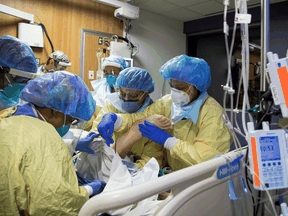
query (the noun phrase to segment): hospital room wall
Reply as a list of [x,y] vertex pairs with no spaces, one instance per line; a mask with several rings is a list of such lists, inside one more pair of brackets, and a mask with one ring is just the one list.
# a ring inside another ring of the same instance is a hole
[[[159,70],[164,63],[177,55],[186,54],[186,37],[183,31],[183,22],[177,21],[167,17],[150,12],[140,9],[139,20],[133,20],[131,23],[133,27],[130,32],[131,38],[132,43],[140,45],[140,52],[133,57],[134,61],[134,66],[143,68],[147,70],[151,75],[155,83],[155,91],[151,95],[152,99],[155,100],[161,97],[163,82],[164,78],[160,75]],[[170,93],[168,87],[166,87],[166,93]]]
[[[114,12],[115,8],[110,6],[94,2],[90,0],[26,0],[2,0],[0,3],[7,6],[32,14],[34,14],[34,22],[40,22],[37,15],[46,28],[55,50],[61,50],[66,54],[72,64],[70,68],[66,70],[78,75],[79,75],[80,61],[80,52],[81,28],[119,35],[123,36],[123,24],[120,23],[118,19],[114,17]],[[9,35],[16,37],[18,36],[18,22],[28,22],[6,14],[0,13],[0,36]],[[52,51],[51,47],[45,35],[44,36],[44,48],[33,48],[36,58],[40,58],[40,63],[45,63]],[[96,60],[96,52],[95,54],[95,62]]]

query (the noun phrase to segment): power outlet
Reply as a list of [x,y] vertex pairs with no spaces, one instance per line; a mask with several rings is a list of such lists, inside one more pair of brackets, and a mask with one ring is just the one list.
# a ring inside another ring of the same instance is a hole
[[94,79],[94,71],[89,71],[89,79]]
[[98,37],[98,45],[102,45],[103,43],[103,37]]

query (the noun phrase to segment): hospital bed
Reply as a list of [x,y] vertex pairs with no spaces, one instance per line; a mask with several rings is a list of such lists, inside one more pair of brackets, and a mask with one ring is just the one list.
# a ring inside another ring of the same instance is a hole
[[[239,150],[230,152],[223,156],[189,167],[132,187],[117,190],[100,194],[92,198],[86,202],[80,211],[79,215],[82,216],[98,215],[100,213],[104,213],[110,210],[118,209],[138,202],[151,196],[171,189],[172,192],[160,205],[154,215],[160,216],[165,215],[242,215],[250,215],[253,208],[250,194],[245,194],[241,178],[245,176],[244,171],[244,163],[247,148],[243,146],[242,151],[243,158],[239,162],[239,170],[231,165],[227,165],[227,161],[232,161],[239,157]],[[234,193],[229,192],[228,181],[233,181],[234,189]],[[232,175],[227,174],[227,167],[232,171]]]

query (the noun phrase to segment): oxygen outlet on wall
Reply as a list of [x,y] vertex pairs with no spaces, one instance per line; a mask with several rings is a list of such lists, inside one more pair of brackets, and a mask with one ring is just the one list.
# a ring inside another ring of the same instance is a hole
[[94,79],[94,71],[89,71],[89,79]]

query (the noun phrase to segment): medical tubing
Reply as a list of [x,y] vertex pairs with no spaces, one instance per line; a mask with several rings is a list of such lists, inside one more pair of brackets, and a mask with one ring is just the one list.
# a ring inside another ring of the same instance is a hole
[[[226,109],[225,103],[226,99],[227,91],[224,92],[224,97],[223,102],[224,100],[223,104],[224,102],[223,108],[224,106],[223,110],[224,109],[223,113],[226,119],[226,120],[225,122],[223,118],[223,120],[231,134],[234,142],[235,148],[236,150],[240,148],[241,149],[241,147],[240,143],[235,133],[233,128],[233,124],[229,121],[229,118],[227,114]],[[241,150],[241,154],[242,154],[242,150]]]
[[256,129],[259,129],[260,125],[263,121],[264,119],[267,115],[273,104],[274,103],[271,103],[268,108],[264,115],[262,117],[257,124]]
[[[269,125],[271,126],[276,125],[280,127],[282,128],[280,129],[284,129],[284,126],[282,124],[278,123],[270,123]],[[286,125],[287,126],[288,128],[288,125]]]
[[238,123],[237,118],[237,114],[239,113],[235,113],[234,117],[235,119],[236,128],[239,129],[237,130],[241,132],[242,135],[242,133]]
[[245,112],[245,103],[246,97],[244,93],[242,108],[242,126],[246,136],[248,132],[247,129],[246,125]]
[[[245,61],[243,58],[243,61],[241,62],[245,62],[245,68],[243,69],[242,70],[243,76],[244,91],[244,95],[246,95],[246,103],[247,109],[250,109],[250,106],[248,93],[249,75],[249,46],[248,24],[243,24],[242,23],[242,27],[244,25],[244,33],[242,30],[244,41],[245,48],[242,44],[242,49],[243,53],[245,53],[244,57],[245,57]],[[251,116],[249,114],[249,118],[250,122],[253,122],[253,120]],[[246,8],[246,13],[247,11],[247,6]],[[243,68],[243,63],[242,65],[242,69]]]
[[[249,72],[249,45],[248,24],[241,24],[241,31],[242,47],[241,51],[242,57],[242,71],[243,77],[244,91],[244,95],[243,104],[245,101],[245,104],[243,107],[244,112],[245,110],[245,106],[246,105],[249,110],[250,108],[250,106],[248,92]],[[246,1],[242,1],[242,3],[240,6],[240,12],[246,14],[247,12],[247,6]],[[249,118],[252,123],[253,119],[252,118],[249,114]],[[245,128],[244,129],[246,133],[247,131],[246,126],[245,124]],[[243,118],[243,112],[242,115],[242,120],[244,119],[245,121],[245,118]],[[246,95],[246,99],[245,97]]]
[[139,52],[139,48],[140,49],[138,44],[133,45],[135,46],[133,49],[132,47],[133,51],[135,47],[136,48],[136,51],[134,52],[132,52],[132,56],[134,56]]
[[228,37],[225,33],[225,43],[227,58],[228,70],[228,74],[226,84],[227,86],[230,82],[230,87],[233,88],[232,78],[231,71],[231,63],[233,48],[235,39],[236,31],[236,23],[234,23],[232,38],[230,49],[230,50],[229,52],[228,41]]
[[[250,109],[250,105],[249,102],[246,101],[249,100],[248,93],[248,85],[246,75],[248,75],[247,77],[249,77],[249,68],[248,69],[248,74],[245,74],[246,70],[247,63],[243,64],[246,60],[246,58],[244,60],[243,54],[246,57],[246,54],[245,49],[243,45],[243,42],[244,44],[246,40],[243,39],[247,34],[245,34],[242,32],[243,33],[242,36],[242,71],[243,77],[244,93],[242,109],[242,125],[245,132],[245,135],[247,135],[248,131],[247,131],[245,115],[245,107],[247,106],[248,109]],[[249,117],[251,122],[253,122],[253,118],[252,120],[250,116]],[[241,26],[243,29],[243,24]]]
[[[253,204],[253,216],[255,215],[255,206],[254,208],[255,203],[254,196],[250,187],[248,180],[249,179],[248,177],[248,173],[247,171],[248,169],[245,165],[245,176],[246,182],[248,189],[251,194],[251,196]],[[247,148],[245,160],[245,164],[247,164],[248,158],[248,156],[249,148]]]
[[[279,196],[277,192],[276,195],[272,196],[271,195],[272,200],[279,199]],[[269,198],[264,198],[266,199],[261,199],[261,201],[259,201],[259,205],[260,204],[269,200]],[[286,195],[284,194],[288,192],[286,191],[280,195],[284,197],[282,198],[287,198],[288,196],[283,196]],[[270,201],[269,203],[271,204]]]
[[226,107],[226,99],[227,91],[224,91],[223,102],[223,107],[224,113],[228,118],[227,114]]
[[133,43],[128,40],[128,38],[125,38],[117,35],[118,39],[122,40],[131,45],[132,49],[135,47]]
[[[247,84],[246,88],[247,100],[247,108],[250,109],[250,105],[248,93],[249,76],[249,61],[250,57],[249,50],[249,39],[248,24],[244,24],[245,26],[245,33],[246,31],[245,38],[246,53],[245,58],[246,56],[246,62],[245,60],[246,68],[245,66],[247,73],[246,73],[247,75]],[[253,121],[253,119],[249,115],[250,121]],[[247,6],[246,9],[247,11]]]
[[231,114],[230,117],[230,121],[233,127],[235,127],[233,125],[234,119],[233,114],[234,116],[233,109],[233,94],[230,94],[230,99],[231,103],[230,107],[231,106],[230,110]]
[[270,215],[274,215],[273,214],[269,209],[265,203],[264,205],[265,209],[269,212],[267,213],[270,213]]
[[240,142],[234,131],[233,132],[234,138],[236,141],[238,145],[238,147],[241,151],[241,155],[242,154],[242,150]]
[[[240,78],[239,82],[237,95],[236,106],[235,108],[238,109],[239,102],[240,96],[241,87],[243,79],[243,76],[241,72],[240,77]],[[244,90],[244,85],[243,88]]]
[[[236,32],[236,28],[237,24],[234,22],[232,38],[230,49],[230,53],[229,51],[228,42],[228,36],[225,34],[224,33],[225,39],[225,43],[227,56],[228,70],[228,74],[226,83],[227,87],[229,82],[230,83],[230,87],[233,88],[232,78],[231,73],[231,63],[232,55],[234,44]],[[227,18],[227,6],[225,3],[224,12],[224,26],[227,22],[226,23]],[[236,15],[237,7],[235,2],[235,17]],[[228,30],[229,32],[229,29]]]
[[246,137],[241,131],[234,127],[234,131],[236,132],[240,135],[245,138]]
[[245,162],[245,167],[247,167],[250,171],[251,172],[259,178],[259,180],[260,184],[264,187],[264,191],[265,190],[267,194],[272,207],[273,211],[275,215],[276,216],[277,216],[277,214],[272,198],[270,194],[262,180],[261,181],[259,177]]

